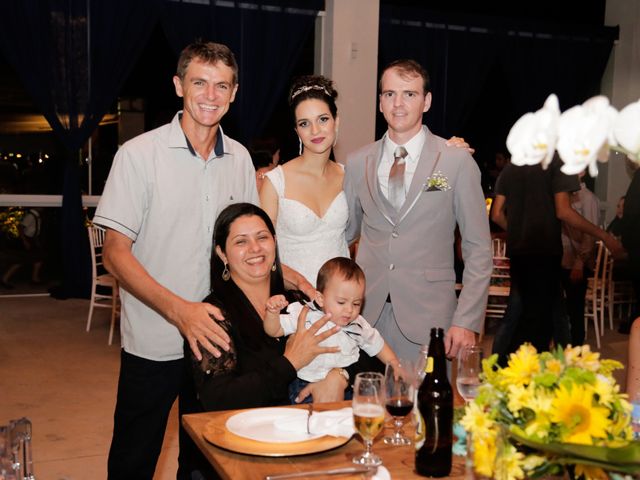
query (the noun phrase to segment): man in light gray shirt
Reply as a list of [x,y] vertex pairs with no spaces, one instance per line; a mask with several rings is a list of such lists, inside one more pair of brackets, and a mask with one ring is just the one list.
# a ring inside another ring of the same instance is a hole
[[[152,479],[159,454],[170,409],[178,396],[181,413],[189,410],[195,398],[184,364],[184,338],[198,358],[202,347],[218,356],[218,348],[228,348],[229,337],[211,317],[222,319],[219,309],[200,301],[209,293],[213,226],[219,211],[232,202],[258,203],[254,169],[247,149],[221,132],[220,121],[235,98],[238,87],[238,67],[232,52],[222,44],[196,42],[183,50],[173,79],[177,95],[183,98],[183,110],[178,112],[171,123],[141,135],[124,144],[115,157],[94,221],[107,228],[104,250],[104,265],[117,279],[122,289],[121,329],[123,346],[113,436],[108,463],[108,479]],[[181,431],[181,448],[178,478],[189,478],[184,470],[186,433]]]

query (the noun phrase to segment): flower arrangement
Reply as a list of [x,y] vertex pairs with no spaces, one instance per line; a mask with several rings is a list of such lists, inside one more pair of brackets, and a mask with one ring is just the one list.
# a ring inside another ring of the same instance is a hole
[[628,105],[619,112],[611,105],[605,96],[596,96],[579,105],[560,113],[558,97],[551,93],[540,110],[523,115],[513,126],[507,138],[506,145],[512,156],[511,162],[515,165],[529,165],[542,164],[543,169],[549,165],[556,150],[564,164],[561,170],[566,174],[576,174],[588,168],[590,175],[595,177],[598,172],[596,159],[605,163],[608,159],[610,150],[625,154],[631,161],[640,164],[640,100]]
[[0,230],[10,239],[15,239],[19,238],[19,226],[25,213],[21,208],[13,207],[7,210],[0,212]]
[[478,474],[489,477],[507,480],[565,474],[586,480],[609,479],[609,471],[629,475],[640,473],[640,442],[634,442],[630,425],[631,406],[612,376],[612,371],[624,367],[618,361],[599,358],[599,353],[591,352],[587,345],[540,353],[530,344],[524,344],[511,356],[506,367],[498,367],[496,354],[483,361],[483,383],[475,400],[467,404],[461,424],[470,435],[473,463]]
[[425,191],[447,191],[451,189],[450,185],[449,185],[447,176],[440,171],[435,171],[431,176],[427,178],[425,185]]

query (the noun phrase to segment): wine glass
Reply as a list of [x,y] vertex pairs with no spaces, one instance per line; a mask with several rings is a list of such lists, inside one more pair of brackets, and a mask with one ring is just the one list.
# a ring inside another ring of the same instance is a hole
[[479,345],[470,345],[460,349],[458,356],[458,365],[456,383],[458,391],[467,404],[474,399],[477,395],[480,382],[480,375],[482,370],[483,348]]
[[387,410],[394,420],[394,433],[390,436],[384,437],[384,443],[392,445],[407,445],[411,444],[411,440],[404,436],[402,429],[406,416],[412,411],[414,403],[415,381],[415,373],[413,363],[406,360],[400,360],[395,364],[387,364],[385,372],[385,390],[386,400],[385,405]]
[[374,439],[383,428],[385,415],[384,404],[384,378],[382,374],[373,372],[363,372],[356,375],[354,386],[353,397],[352,403],[355,429],[359,433],[363,440],[365,445],[365,452],[353,458],[353,462],[359,464],[369,466],[378,466],[382,464],[381,458],[372,452],[371,447]]

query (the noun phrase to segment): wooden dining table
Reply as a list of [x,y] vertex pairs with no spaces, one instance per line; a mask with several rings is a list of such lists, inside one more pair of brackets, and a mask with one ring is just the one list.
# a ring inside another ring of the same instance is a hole
[[[303,455],[267,456],[238,453],[212,444],[204,437],[205,431],[210,439],[212,435],[230,435],[223,429],[227,419],[245,410],[232,410],[183,415],[182,424],[221,478],[232,480],[264,480],[265,476],[269,475],[347,467],[353,466],[352,457],[364,451],[364,446],[357,434],[343,445],[327,451]],[[414,445],[402,446],[386,445],[383,441],[383,436],[392,432],[392,422],[389,418],[382,433],[377,437],[373,445],[373,451],[382,458],[383,466],[388,469],[393,480],[417,479],[422,478],[415,473],[414,462],[415,451]],[[463,479],[465,470],[463,457],[454,456],[450,479]],[[313,405],[316,411],[334,410],[350,406],[349,401]],[[364,473],[354,475],[340,475],[340,479],[365,479]],[[411,437],[413,433],[413,426],[408,422],[404,429],[406,434]],[[303,406],[287,406],[291,408],[306,408]],[[317,479],[338,477],[320,476]]]

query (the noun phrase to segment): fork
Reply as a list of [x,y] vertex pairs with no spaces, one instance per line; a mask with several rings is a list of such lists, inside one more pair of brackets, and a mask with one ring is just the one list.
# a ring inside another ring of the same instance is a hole
[[308,434],[310,434],[310,420],[311,416],[313,413],[313,405],[314,404],[310,403],[306,405],[308,410],[307,415],[306,429]]

